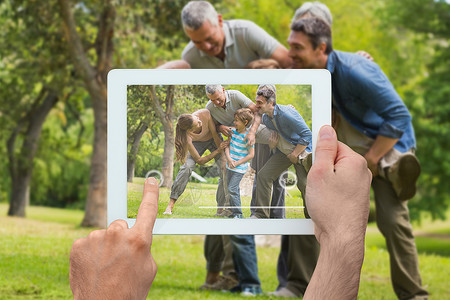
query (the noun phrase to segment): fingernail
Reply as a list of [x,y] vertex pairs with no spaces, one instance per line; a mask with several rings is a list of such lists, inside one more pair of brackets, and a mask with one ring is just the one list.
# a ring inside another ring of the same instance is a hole
[[152,177],[151,177],[147,179],[147,183],[151,185],[157,185],[158,183],[156,179]]
[[321,128],[319,134],[320,139],[329,139],[333,137],[334,135],[333,128],[330,126],[326,125]]

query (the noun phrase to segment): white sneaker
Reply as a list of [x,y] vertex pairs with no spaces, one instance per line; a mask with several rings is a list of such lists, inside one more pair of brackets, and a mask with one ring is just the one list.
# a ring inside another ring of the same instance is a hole
[[269,294],[269,295],[277,297],[288,298],[299,298],[299,296],[298,296],[287,288],[285,287],[283,287],[278,290],[270,293]]

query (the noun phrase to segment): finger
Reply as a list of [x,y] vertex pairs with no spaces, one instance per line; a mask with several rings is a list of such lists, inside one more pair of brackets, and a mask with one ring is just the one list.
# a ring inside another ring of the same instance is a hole
[[158,208],[159,191],[159,187],[158,183],[156,179],[152,177],[146,179],[144,186],[143,198],[139,208],[134,228],[147,236],[151,239],[151,235],[157,214]]
[[320,129],[316,147],[315,157],[315,161],[313,165],[313,169],[319,169],[325,171],[334,171],[334,168],[337,151],[337,137],[335,132],[333,128],[329,125],[325,125]]
[[350,147],[343,143],[339,142],[338,141],[337,156],[336,154],[335,166],[337,167],[344,162],[347,163],[346,160],[350,160],[351,164],[355,164],[355,165],[361,162],[367,167],[367,164],[365,158],[360,155],[352,150]]
[[111,223],[107,229],[107,232],[113,232],[120,231],[126,229],[128,229],[128,225],[126,221],[121,219],[118,219]]

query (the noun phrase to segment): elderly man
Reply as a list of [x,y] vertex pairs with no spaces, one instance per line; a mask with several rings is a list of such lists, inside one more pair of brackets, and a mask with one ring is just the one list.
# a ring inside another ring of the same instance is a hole
[[288,42],[290,47],[289,55],[293,60],[293,68],[326,68],[332,73],[333,106],[338,120],[336,123],[338,138],[366,158],[369,167],[373,175],[372,185],[375,196],[377,226],[385,238],[390,256],[391,272],[391,280],[398,299],[428,299],[428,292],[423,289],[419,272],[417,252],[412,232],[406,200],[412,198],[415,193],[415,183],[420,172],[420,166],[414,154],[415,140],[410,113],[388,79],[376,64],[358,55],[332,50],[331,28],[323,20],[315,18],[307,18],[292,24]]
[[286,67],[290,64],[290,59],[286,55],[287,49],[261,28],[252,22],[243,20],[222,20],[222,16],[216,12],[214,8],[209,2],[203,1],[191,1],[183,8],[181,16],[184,29],[191,40],[182,53],[182,59],[189,63],[192,68],[243,68],[251,61],[262,58],[271,58],[279,62],[281,66]]
[[[184,30],[191,40],[184,50],[182,56],[183,60],[168,62],[158,68],[224,68],[245,68],[250,62],[260,59],[274,59],[280,65],[286,67],[292,63],[287,54],[287,49],[262,29],[253,23],[248,21],[234,20],[224,21],[211,4],[205,1],[190,1],[183,9],[181,15]],[[234,272],[230,257],[232,252],[220,250],[230,248],[226,237],[223,244],[221,236],[207,236],[205,240],[205,256],[207,260],[207,275],[205,283],[202,288],[225,290],[237,282],[230,277]],[[284,203],[284,190],[282,186],[274,187],[273,201],[277,203]],[[254,135],[250,134],[248,138],[250,143],[254,143]],[[222,268],[219,258],[225,256],[225,262]],[[263,153],[258,151],[259,159],[264,160]],[[220,269],[227,276],[219,277]],[[266,158],[270,155],[267,151]]]
[[213,6],[208,1],[190,1],[183,9],[181,14],[183,29],[190,39],[182,54],[182,60],[168,62],[158,68],[193,68],[198,69],[209,68],[213,69],[222,68],[244,68],[252,61],[260,59],[273,59],[279,63],[282,67],[288,67],[291,63],[290,59],[287,55],[287,49],[265,31],[254,23],[250,21],[242,20],[223,20],[221,15],[217,13]]

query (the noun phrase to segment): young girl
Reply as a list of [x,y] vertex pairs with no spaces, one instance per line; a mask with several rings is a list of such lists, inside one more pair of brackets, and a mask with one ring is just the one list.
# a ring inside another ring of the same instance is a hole
[[[176,135],[175,139],[176,157],[178,161],[184,163],[180,169],[174,182],[171,190],[170,201],[164,213],[165,214],[172,214],[172,210],[178,198],[184,191],[194,168],[196,164],[202,165],[214,158],[217,158],[227,145],[227,143],[221,140],[216,131],[215,125],[208,110],[202,109],[190,114],[183,114],[179,116],[176,127]],[[219,182],[218,192],[223,188],[222,181],[220,177]],[[209,155],[202,157],[203,153],[208,149],[212,152]],[[223,192],[216,196],[218,200],[224,198]],[[188,151],[189,153],[187,160],[186,159]],[[224,205],[222,202],[220,205]]]
[[227,174],[226,174],[228,185],[228,191],[230,199],[230,203],[232,214],[230,217],[239,218],[243,218],[241,207],[240,192],[239,185],[241,180],[248,168],[248,161],[254,157],[254,146],[247,147],[245,137],[249,131],[246,127],[252,123],[254,117],[252,111],[247,108],[242,108],[235,111],[234,120],[235,129],[232,129],[232,135],[230,139],[230,145],[225,149],[225,153],[227,161]]

